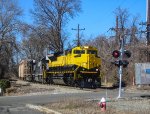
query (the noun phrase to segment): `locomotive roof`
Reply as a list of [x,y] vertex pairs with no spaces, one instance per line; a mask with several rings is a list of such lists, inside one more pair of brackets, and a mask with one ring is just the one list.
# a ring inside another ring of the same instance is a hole
[[78,46],[73,48],[74,49],[88,49],[86,50],[91,49],[97,50],[98,49],[92,46]]

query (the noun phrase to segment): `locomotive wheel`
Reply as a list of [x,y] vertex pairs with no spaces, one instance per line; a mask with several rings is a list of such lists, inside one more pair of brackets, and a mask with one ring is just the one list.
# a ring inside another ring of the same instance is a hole
[[99,78],[97,78],[96,81],[98,84],[96,84],[97,87],[101,87],[101,79]]
[[73,76],[69,76],[68,78],[68,82],[70,86],[74,86],[74,81]]
[[70,86],[74,86],[75,84],[73,77],[73,75],[71,74],[65,74],[63,80],[66,85]]
[[96,89],[97,87],[95,81],[95,79],[92,79],[91,89],[92,87],[92,89]]
[[49,84],[53,84],[54,83],[52,78],[53,77],[49,75],[46,79],[46,83]]
[[79,81],[79,85],[80,89],[83,89],[85,86],[85,81],[86,80],[82,79]]
[[68,82],[66,77],[64,77],[63,80],[66,85],[68,85]]
[[89,78],[82,78],[84,79],[80,79],[78,82],[78,84],[81,89],[86,88],[96,89],[97,87],[96,82],[95,84],[95,79]]
[[66,85],[68,85],[68,83],[67,74],[64,74],[63,80]]

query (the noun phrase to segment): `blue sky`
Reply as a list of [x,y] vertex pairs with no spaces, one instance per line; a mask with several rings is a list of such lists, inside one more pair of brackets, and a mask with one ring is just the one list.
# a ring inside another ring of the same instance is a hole
[[[71,28],[76,28],[78,24],[80,24],[80,28],[85,28],[85,30],[81,32],[84,34],[84,38],[96,37],[97,36],[103,34],[109,35],[110,33],[107,32],[109,28],[113,27],[115,24],[115,16],[113,12],[116,8],[120,6],[120,7],[128,9],[128,10],[132,17],[132,15],[139,15],[139,20],[145,22],[146,20],[146,0],[81,0],[82,2],[82,7],[81,5],[82,11],[82,12],[77,15],[74,19],[70,19],[69,23],[66,26],[65,30],[66,30],[69,37],[74,39],[76,36],[76,31],[71,30]],[[29,15],[29,10],[33,8],[33,0],[19,0],[19,4],[22,8],[24,11],[25,16],[23,17],[24,21],[25,21],[29,23],[33,22],[30,20],[32,19],[30,13]]]

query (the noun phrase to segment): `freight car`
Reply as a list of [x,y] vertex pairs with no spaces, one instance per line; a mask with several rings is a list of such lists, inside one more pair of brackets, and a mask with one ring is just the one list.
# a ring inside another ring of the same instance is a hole
[[[78,86],[82,88],[85,87],[90,87],[94,88],[101,85],[100,69],[101,67],[101,59],[97,54],[97,49],[91,46],[79,46],[65,51],[64,54],[60,53],[56,53],[48,55],[41,60],[40,65],[38,64],[37,68],[36,65],[33,60],[29,61],[30,65],[30,71],[32,71],[30,74],[25,76],[27,81],[27,77],[29,78],[30,76],[30,81],[40,81],[51,84],[60,83],[64,83],[65,85],[74,86]],[[41,71],[41,73],[39,72],[36,71]],[[40,70],[35,70],[38,69]]]

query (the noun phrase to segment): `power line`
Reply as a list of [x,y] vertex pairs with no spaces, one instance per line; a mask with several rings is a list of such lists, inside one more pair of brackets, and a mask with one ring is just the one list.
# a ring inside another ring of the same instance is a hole
[[79,23],[77,29],[72,28],[72,30],[77,30],[77,46],[80,46],[80,32],[81,30],[85,30],[85,28],[81,29]]

